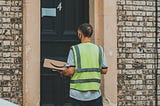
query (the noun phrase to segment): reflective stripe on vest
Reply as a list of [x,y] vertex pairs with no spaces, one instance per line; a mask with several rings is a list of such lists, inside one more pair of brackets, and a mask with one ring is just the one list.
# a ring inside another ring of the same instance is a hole
[[[101,71],[102,65],[102,51],[101,47],[97,46],[96,45],[97,50],[94,52],[97,52],[97,56],[96,54],[95,59],[91,59],[96,61],[99,62],[95,64],[97,64],[96,66],[98,67],[91,66],[93,67],[85,68],[81,66],[85,66],[84,63],[80,63],[82,62],[81,60],[81,56],[79,47],[78,46],[80,45],[77,45],[72,47],[75,59],[75,63],[76,67],[75,68],[75,72],[71,79],[70,84],[70,88],[82,91],[95,90],[99,90],[100,86]],[[95,48],[95,46],[93,46],[94,50]],[[92,47],[93,44],[90,46]],[[92,56],[94,54],[93,52]],[[82,55],[84,55],[83,53]],[[97,61],[96,59],[97,57]]]
[[100,79],[82,79],[78,80],[71,80],[70,83],[82,83],[91,82],[95,82],[100,83]]
[[99,68],[84,68],[82,69],[76,69],[75,73],[90,72],[100,72],[102,70]]

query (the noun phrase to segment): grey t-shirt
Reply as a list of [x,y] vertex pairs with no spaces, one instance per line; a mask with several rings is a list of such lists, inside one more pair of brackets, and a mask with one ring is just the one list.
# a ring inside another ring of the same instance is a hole
[[[100,90],[96,91],[80,91],[72,89],[70,89],[70,97],[78,100],[84,101],[88,101],[96,99],[101,96],[101,94]],[[72,49],[69,51],[69,53],[66,66],[69,67],[74,67],[75,66],[74,57]],[[105,58],[105,54],[104,57],[102,64],[103,62],[102,67],[103,68],[109,67],[108,66]]]

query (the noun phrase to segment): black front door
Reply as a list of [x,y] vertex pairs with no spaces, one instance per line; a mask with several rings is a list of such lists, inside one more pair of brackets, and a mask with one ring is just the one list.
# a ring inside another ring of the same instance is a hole
[[71,106],[69,99],[68,100],[69,94],[69,78],[61,76],[58,72],[54,72],[49,69],[45,68],[42,67],[43,62],[45,57],[46,58],[59,60],[66,61],[67,59],[68,53],[71,46],[72,45],[79,43],[79,41],[77,35],[77,28],[80,24],[85,22],[89,22],[89,0],[41,0],[41,102],[41,106]]

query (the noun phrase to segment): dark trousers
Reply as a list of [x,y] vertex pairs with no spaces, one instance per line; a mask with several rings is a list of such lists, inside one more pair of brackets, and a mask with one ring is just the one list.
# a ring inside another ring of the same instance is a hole
[[103,106],[102,99],[102,97],[100,97],[94,100],[88,101],[81,101],[71,98],[72,106]]

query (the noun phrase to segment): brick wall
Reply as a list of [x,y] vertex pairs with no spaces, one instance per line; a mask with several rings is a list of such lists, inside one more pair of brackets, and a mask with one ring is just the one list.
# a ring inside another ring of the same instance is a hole
[[22,35],[23,32],[22,27],[22,0],[0,0],[0,98],[4,98],[16,103],[21,104],[22,104],[22,38],[23,40]]
[[[118,56],[117,60],[118,74],[118,106],[155,106],[155,74],[155,60],[154,58],[156,57],[155,52],[155,0],[117,0],[117,15],[118,33],[117,37],[118,45],[117,43],[118,49]],[[160,95],[159,97],[159,106],[160,104]],[[159,95],[160,93],[160,86],[159,88]],[[160,69],[158,73],[160,74]],[[160,18],[159,21],[160,23]],[[159,37],[160,39],[160,34]]]

